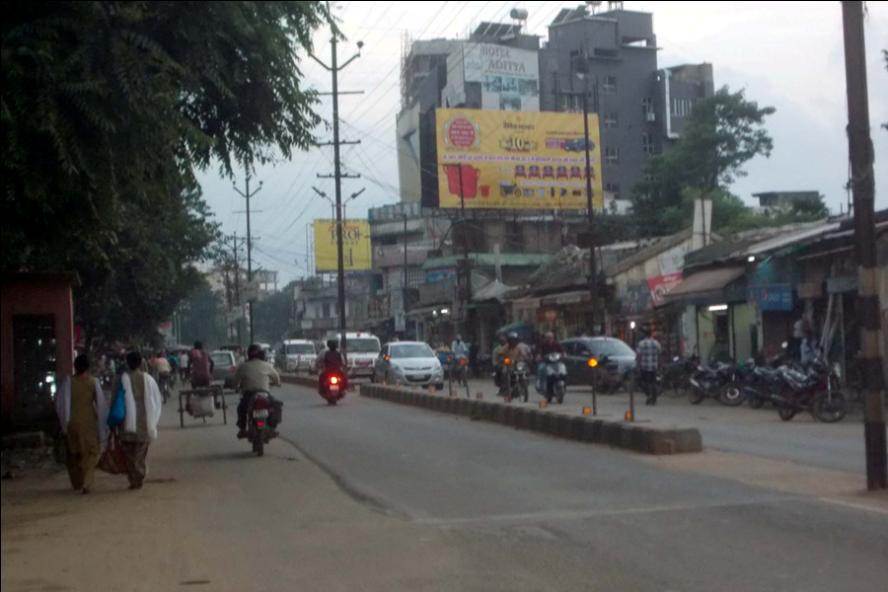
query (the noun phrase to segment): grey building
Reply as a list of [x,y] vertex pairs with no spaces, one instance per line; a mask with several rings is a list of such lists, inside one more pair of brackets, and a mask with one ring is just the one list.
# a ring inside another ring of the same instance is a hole
[[540,51],[541,110],[554,111],[581,111],[584,94],[590,111],[599,113],[603,182],[606,196],[618,199],[630,197],[633,186],[642,177],[645,164],[652,155],[660,153],[679,137],[695,102],[713,94],[712,65],[708,64],[680,66],[658,70],[656,37],[651,13],[623,10],[620,2],[611,2],[612,10],[590,14],[587,6],[562,10],[549,27],[549,41]]

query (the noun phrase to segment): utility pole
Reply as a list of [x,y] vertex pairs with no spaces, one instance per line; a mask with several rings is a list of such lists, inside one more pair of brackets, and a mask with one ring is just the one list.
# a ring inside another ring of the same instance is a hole
[[863,6],[861,1],[842,1],[848,116],[848,135],[857,262],[859,266],[859,281],[857,307],[860,316],[861,366],[866,400],[864,430],[868,490],[888,490],[888,448],[886,444],[886,428],[884,407],[883,378],[879,348],[880,315],[874,217],[874,151],[870,133],[865,51]]
[[248,301],[249,325],[249,341],[251,345],[254,341],[253,301],[252,294],[252,263],[251,252],[252,248],[251,219],[250,200],[254,196],[262,189],[263,181],[259,181],[259,185],[252,193],[250,190],[250,182],[251,176],[249,166],[246,168],[245,187],[245,191],[240,191],[237,186],[233,186],[234,190],[246,200],[246,211],[247,233],[246,241],[247,249],[247,277],[251,292],[251,297]]
[[474,341],[474,333],[471,329],[468,317],[468,306],[471,300],[472,293],[471,286],[471,269],[469,255],[468,234],[466,224],[466,217],[465,202],[463,184],[463,163],[457,163],[458,171],[458,184],[460,200],[460,224],[459,224],[463,255],[461,268],[458,276],[461,280],[460,301],[461,314],[463,326],[463,337]]
[[402,295],[402,310],[404,321],[404,338],[407,339],[407,323],[408,301],[408,240],[407,236],[408,230],[408,216],[406,212],[403,215],[404,248],[403,246],[403,277],[402,282],[403,286]]
[[[333,141],[319,145],[332,145],[334,149],[334,172],[333,176],[335,183],[335,210],[337,250],[337,291],[341,353],[343,358],[347,359],[346,322],[346,309],[343,243],[341,178],[356,178],[360,175],[349,175],[341,173],[340,148],[341,144],[356,144],[360,141],[341,141],[339,134],[339,94],[359,94],[359,91],[345,92],[340,92],[338,88],[338,73],[359,57],[363,42],[357,42],[358,52],[341,65],[338,64],[337,45],[337,35],[331,21],[331,28],[333,32],[330,42],[331,46],[331,62],[329,66],[310,52],[309,56],[332,74],[332,92],[333,126]],[[319,175],[318,178],[330,178],[331,175]]]

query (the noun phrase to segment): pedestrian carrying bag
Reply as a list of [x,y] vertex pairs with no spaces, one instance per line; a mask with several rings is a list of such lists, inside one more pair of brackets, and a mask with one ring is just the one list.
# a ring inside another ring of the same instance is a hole
[[107,424],[110,428],[114,428],[120,425],[124,422],[126,414],[126,395],[122,380],[118,381],[118,387],[113,397],[107,419]]
[[110,474],[122,474],[126,473],[126,458],[118,436],[116,430],[112,430],[109,436],[108,445],[102,454],[98,462],[97,467],[101,470]]

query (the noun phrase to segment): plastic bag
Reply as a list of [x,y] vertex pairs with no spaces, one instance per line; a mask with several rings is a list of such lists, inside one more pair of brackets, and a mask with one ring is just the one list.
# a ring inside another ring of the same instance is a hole
[[126,415],[126,395],[122,380],[118,381],[118,387],[112,399],[107,420],[107,425],[112,428],[114,428],[120,425],[124,422]]
[[125,474],[127,470],[126,458],[118,437],[116,431],[112,431],[109,436],[108,445],[102,454],[97,464],[97,468],[105,472],[112,474]]

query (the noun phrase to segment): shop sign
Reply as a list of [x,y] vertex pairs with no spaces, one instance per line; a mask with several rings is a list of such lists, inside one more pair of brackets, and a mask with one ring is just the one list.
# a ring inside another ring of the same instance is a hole
[[794,307],[793,290],[791,284],[771,284],[767,285],[750,287],[748,291],[749,299],[755,302],[761,311],[780,311],[787,312],[792,311]]

